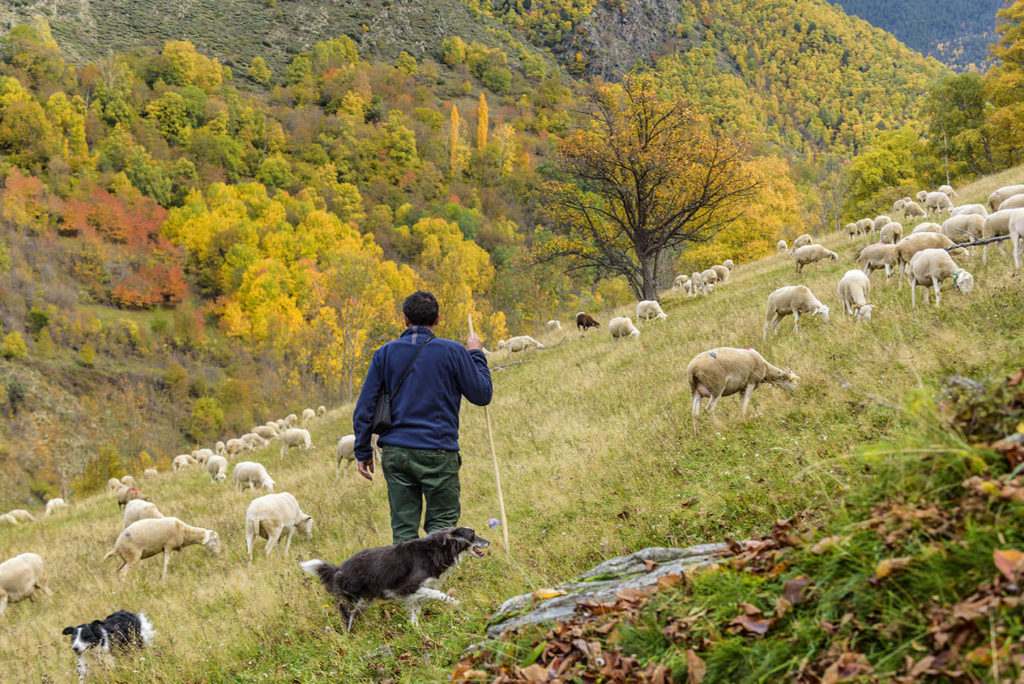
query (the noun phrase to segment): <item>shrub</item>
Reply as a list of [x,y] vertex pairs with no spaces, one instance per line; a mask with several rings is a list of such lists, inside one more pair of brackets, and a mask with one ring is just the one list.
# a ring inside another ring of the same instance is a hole
[[186,429],[189,437],[194,441],[199,443],[210,442],[217,438],[223,428],[224,420],[224,413],[218,401],[213,397],[203,397],[196,400],[193,405],[191,414],[188,420]]
[[29,312],[27,316],[26,325],[28,330],[32,335],[36,336],[45,328],[50,324],[50,315],[45,311],[33,308]]
[[20,332],[14,331],[5,336],[0,344],[0,355],[9,360],[20,359],[27,357],[27,346]]
[[79,355],[78,362],[82,365],[89,368],[93,367],[95,363],[96,355],[95,347],[89,343],[82,346]]

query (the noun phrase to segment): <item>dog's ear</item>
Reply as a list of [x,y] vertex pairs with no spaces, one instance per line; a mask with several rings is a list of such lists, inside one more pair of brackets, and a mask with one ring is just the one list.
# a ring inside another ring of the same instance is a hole
[[76,628],[74,627],[68,626],[63,629],[62,634],[65,635],[69,635],[73,634]]

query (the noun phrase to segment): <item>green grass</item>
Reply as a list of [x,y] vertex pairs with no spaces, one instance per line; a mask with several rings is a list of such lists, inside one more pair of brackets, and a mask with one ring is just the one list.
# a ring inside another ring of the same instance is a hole
[[[823,242],[840,253],[839,261],[808,266],[799,277],[785,255],[738,265],[730,281],[709,298],[665,297],[666,323],[643,325],[640,339],[613,342],[603,327],[580,339],[573,331],[544,340],[559,347],[515,357],[527,361],[494,373],[495,399],[490,409],[509,519],[511,551],[496,545],[485,560],[465,563],[447,584],[461,606],[428,606],[420,630],[412,630],[398,605],[380,602],[358,619],[354,634],[345,634],[325,592],[298,569],[297,561],[315,556],[339,562],[358,549],[390,541],[384,484],[360,480],[353,471],[334,481],[333,443],[350,429],[350,407],[336,407],[310,427],[317,450],[280,459],[274,447],[248,458],[265,462],[280,491],[291,491],[317,522],[313,539],[296,538],[289,560],[278,553],[247,568],[244,555],[244,511],[252,496],[210,482],[203,473],[167,474],[140,484],[165,513],[219,531],[226,550],[219,558],[193,547],[173,556],[167,581],[159,582],[159,559],[143,561],[122,586],[113,575],[116,561],[100,562],[121,528],[117,505],[107,494],[81,499],[61,518],[0,532],[0,559],[30,550],[44,555],[55,596],[9,606],[0,651],[0,681],[69,680],[75,662],[60,629],[122,608],[147,611],[160,635],[144,660],[131,660],[98,681],[283,681],[444,681],[465,647],[482,639],[487,618],[505,598],[569,578],[606,558],[652,545],[684,545],[766,533],[774,521],[811,507],[823,514],[842,508],[848,496],[876,476],[857,455],[860,444],[903,443],[920,430],[920,422],[841,386],[842,381],[894,405],[916,392],[935,396],[948,374],[983,377],[1007,373],[1021,362],[1024,322],[1020,275],[1011,274],[1009,258],[998,254],[983,268],[978,255],[963,264],[977,276],[977,288],[969,295],[947,294],[941,307],[910,308],[909,291],[873,274],[875,319],[859,325],[841,315],[834,288],[860,244],[832,235]],[[704,415],[698,435],[692,433],[685,367],[694,354],[722,345],[757,348],[776,365],[791,367],[802,379],[795,393],[764,387],[754,393],[748,419],[740,422],[736,397],[724,398],[714,421]],[[482,409],[466,406],[462,415],[463,523],[481,531],[498,510]],[[834,310],[831,324],[807,318],[798,339],[788,318],[768,342],[761,341],[765,297],[779,285],[805,283]],[[727,681],[733,661],[786,663],[793,653],[761,658],[760,645],[734,638],[719,663],[709,661],[709,672]],[[668,656],[667,645],[637,633],[635,637],[652,657]],[[808,621],[801,644],[822,638]],[[742,586],[713,589],[737,597],[753,588]]]

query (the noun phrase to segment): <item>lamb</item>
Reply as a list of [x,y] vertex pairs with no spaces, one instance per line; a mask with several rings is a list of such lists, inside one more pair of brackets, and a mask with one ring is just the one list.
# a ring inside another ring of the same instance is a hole
[[724,265],[715,265],[710,268],[714,270],[717,276],[717,283],[723,283],[727,282],[730,274],[730,270]]
[[581,331],[581,335],[585,334],[588,329],[592,327],[599,327],[600,324],[591,316],[581,311],[577,313],[575,318],[578,329]]
[[271,492],[274,491],[275,482],[270,478],[264,466],[256,462],[245,461],[237,463],[233,470],[233,478],[235,482],[237,491],[241,491],[247,484],[251,492],[257,485]]
[[213,554],[219,554],[221,549],[219,536],[216,531],[188,525],[175,517],[137,520],[120,533],[116,541],[113,549],[104,556],[103,560],[118,555],[122,560],[122,564],[116,572],[122,580],[128,571],[142,559],[163,553],[163,566],[161,580],[166,578],[168,564],[171,551],[176,551],[193,544],[200,544]]
[[181,454],[173,458],[172,463],[172,471],[176,472],[183,469],[196,464],[195,458],[190,454]]
[[924,222],[914,227],[910,234],[927,233],[941,233],[942,229],[940,224],[932,222]]
[[636,328],[628,317],[615,317],[608,324],[610,334],[613,339],[618,339],[624,337],[639,337],[640,331]]
[[127,528],[133,523],[139,520],[146,519],[157,519],[165,517],[158,509],[156,505],[151,502],[140,500],[132,500],[126,505],[124,511],[124,522],[123,527]]
[[687,365],[686,373],[692,395],[692,407],[693,429],[696,434],[702,398],[708,398],[707,411],[713,414],[721,397],[744,392],[740,411],[744,420],[751,395],[759,384],[771,383],[789,390],[795,389],[799,378],[788,369],[783,370],[770,364],[756,350],[720,347],[699,354]]
[[31,513],[24,509],[15,509],[8,511],[7,515],[14,519],[17,522],[36,522],[37,520]]
[[44,517],[48,517],[55,514],[57,511],[69,509],[69,507],[65,500],[59,497],[56,497],[47,501],[44,514]]
[[262,425],[253,428],[251,433],[257,435],[263,439],[268,441],[275,438],[280,434],[276,426],[266,425]]
[[922,217],[926,216],[926,211],[917,203],[913,201],[907,201],[901,210],[905,220]]
[[637,303],[636,314],[638,321],[654,319],[661,321],[666,320],[668,316],[664,313],[659,304],[656,300],[644,300]]
[[[982,236],[985,239],[1000,236],[1009,235],[1009,226],[1010,218],[1019,210],[1006,210],[998,211],[988,216],[983,223]],[[987,263],[987,254],[990,244],[985,244],[983,250],[983,264]],[[997,246],[998,250],[1003,251],[1001,246]]]
[[198,465],[205,465],[209,458],[215,455],[213,450],[206,448],[202,448],[192,452],[192,455]]
[[544,324],[544,328],[546,332],[553,332],[562,330],[562,327],[560,321],[556,319],[551,319]]
[[142,493],[139,489],[131,487],[124,486],[116,493],[119,508],[123,508],[131,500],[139,499],[149,501],[149,497]]
[[999,206],[999,211],[1010,209],[1024,208],[1024,193],[1012,196],[1001,203]]
[[991,193],[988,199],[988,208],[993,212],[997,212],[1001,203],[1013,196],[1019,194],[1024,193],[1024,184],[1003,186],[992,193]]
[[[936,295],[935,306],[939,308],[941,297],[941,283],[947,278],[951,278],[955,289],[968,294],[974,287],[973,276],[965,270],[958,268],[946,249],[934,248],[928,248],[916,253],[910,261],[907,276],[911,286],[912,306],[916,308],[916,300],[915,291],[917,285],[932,285]],[[928,304],[928,290],[925,288],[925,304]]]
[[321,417],[326,414],[327,410],[325,405],[319,405],[316,409],[316,416]]
[[903,227],[901,223],[897,222],[890,222],[881,228],[879,240],[882,243],[894,244],[902,237]]
[[800,273],[804,265],[824,259],[838,260],[838,256],[835,252],[831,251],[820,245],[816,244],[810,244],[793,251],[790,255],[795,262],[796,272]]
[[788,253],[788,246],[785,240],[781,239],[777,243],[777,251],[781,253]]
[[890,217],[886,215],[879,215],[874,219],[872,223],[871,230],[875,232],[880,231],[883,226],[893,221]]
[[[924,249],[933,248],[941,248],[946,249],[955,246],[955,243],[945,236],[937,233],[920,233],[907,236],[896,244],[897,256],[897,274],[903,276],[905,265],[909,263],[914,254]],[[966,254],[962,248],[957,248],[956,253],[961,254]],[[902,276],[899,282],[899,287],[902,287]]]
[[156,468],[148,468],[144,470],[143,475],[144,478],[148,479],[159,476],[159,473]]
[[724,260],[722,265],[728,269],[731,272],[734,268],[734,263],[732,259],[728,259]]
[[855,315],[855,321],[870,320],[873,309],[872,305],[867,302],[867,297],[870,291],[870,280],[862,270],[854,269],[846,272],[837,285],[837,293],[847,315]]
[[227,459],[222,456],[216,455],[209,459],[206,465],[207,472],[210,476],[212,482],[217,482],[225,480],[227,471],[228,463]]
[[894,244],[878,243],[864,247],[858,254],[856,260],[858,265],[868,275],[875,269],[884,267],[886,278],[889,278],[898,265],[898,253]]
[[302,411],[301,422],[304,424],[312,420],[316,417],[316,413],[314,409],[310,408],[307,408]]
[[120,480],[123,485],[130,487],[138,487],[137,483],[135,479],[132,475],[125,475]]
[[808,245],[813,244],[813,239],[811,235],[806,233],[797,237],[792,244],[791,251],[795,251],[801,247]]
[[805,285],[785,286],[774,291],[768,296],[766,318],[763,330],[763,339],[766,339],[770,328],[773,333],[783,317],[790,314],[794,316],[794,331],[799,334],[798,324],[800,315],[809,313],[813,316],[820,316],[826,324],[830,321],[829,307],[821,303]]
[[265,495],[252,500],[249,505],[246,513],[245,530],[248,563],[252,563],[253,553],[253,541],[257,534],[269,540],[265,548],[265,556],[269,556],[284,530],[288,531],[283,556],[288,557],[291,541],[296,529],[308,537],[312,537],[313,525],[312,517],[302,512],[296,499],[291,493],[282,493]]
[[690,276],[683,274],[681,274],[676,276],[673,282],[673,288],[676,289],[683,288],[685,284],[690,280]]
[[925,209],[928,215],[932,215],[933,210],[937,216],[943,211],[948,212],[954,208],[952,201],[948,195],[942,192],[928,192],[925,201]]
[[949,217],[942,225],[940,232],[954,242],[966,242],[976,240],[982,236],[985,217],[978,214],[960,214]]
[[520,352],[531,348],[544,349],[544,345],[528,335],[522,335],[507,339],[505,347],[511,352]]
[[1017,210],[1011,217],[1009,223],[1009,233],[1013,247],[1014,269],[1019,271],[1022,256],[1024,256],[1024,210]]
[[54,594],[46,585],[45,571],[42,557],[34,553],[23,553],[0,564],[0,617],[4,616],[8,603],[14,603],[27,599],[34,601],[34,593],[38,588],[48,595]]

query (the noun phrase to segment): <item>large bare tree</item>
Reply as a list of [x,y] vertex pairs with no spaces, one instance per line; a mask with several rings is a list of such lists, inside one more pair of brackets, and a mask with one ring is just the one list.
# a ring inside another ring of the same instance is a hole
[[657,298],[660,261],[690,243],[707,241],[734,220],[757,183],[742,176],[742,163],[747,155],[743,144],[711,132],[709,125],[681,99],[663,99],[650,76],[630,76],[620,86],[601,82],[592,83],[586,98],[585,124],[557,143],[559,169],[569,181],[550,181],[544,186],[543,211],[553,237],[544,246],[549,257],[568,257],[574,268],[596,267],[602,274],[624,275],[638,300]]

